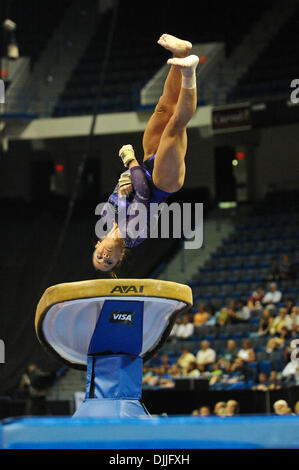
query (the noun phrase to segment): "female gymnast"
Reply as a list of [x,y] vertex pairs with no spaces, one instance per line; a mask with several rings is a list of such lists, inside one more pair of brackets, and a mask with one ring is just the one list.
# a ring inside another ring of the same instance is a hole
[[[108,200],[109,204],[108,215],[113,220],[111,231],[96,244],[92,259],[95,269],[102,271],[111,271],[121,263],[126,247],[132,247],[141,243],[146,238],[138,237],[123,236],[116,214],[120,206],[123,202],[126,208],[135,203],[142,203],[148,208],[151,202],[160,203],[183,187],[185,175],[185,158],[187,147],[187,138],[186,127],[196,110],[197,104],[196,75],[196,69],[199,59],[196,55],[189,55],[192,45],[189,41],[182,40],[168,34],[162,34],[157,43],[171,52],[173,56],[166,62],[171,65],[164,87],[162,95],[148,123],[143,136],[143,143],[144,156],[142,166],[137,162],[132,145],[126,145],[121,148],[119,154],[127,170],[120,177],[118,184]],[[130,222],[130,216],[127,216],[126,222]]]

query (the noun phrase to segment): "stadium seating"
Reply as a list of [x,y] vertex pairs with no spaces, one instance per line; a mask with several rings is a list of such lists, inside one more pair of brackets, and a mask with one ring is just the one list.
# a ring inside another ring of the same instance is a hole
[[[104,85],[97,109],[97,113],[132,111],[140,108],[139,98],[140,90],[164,63],[169,56],[162,48],[157,47],[156,41],[162,33],[167,32],[185,37],[194,43],[217,41],[225,41],[227,55],[230,55],[233,49],[250,29],[252,25],[260,16],[263,11],[271,6],[271,2],[267,0],[255,1],[247,5],[242,5],[243,14],[241,18],[234,5],[220,4],[214,0],[216,15],[211,15],[211,4],[201,4],[200,15],[194,16],[192,9],[180,9],[181,24],[185,26],[176,31],[170,31],[173,27],[172,15],[178,13],[174,2],[167,1],[159,4],[159,17],[154,9],[146,8],[147,22],[151,24],[151,29],[145,29],[142,19],[145,12],[143,4],[134,0],[130,2],[119,2],[119,10],[115,34],[105,76]],[[112,12],[108,11],[101,17],[97,30],[72,74],[53,112],[53,116],[80,115],[87,115],[93,112],[96,93],[104,61],[106,44],[109,33]],[[234,17],[238,17],[238,21],[234,21]]]
[[[282,254],[289,254],[291,261],[298,267],[294,279],[281,280],[279,287],[283,294],[282,300],[273,311],[274,316],[278,314],[279,308],[284,306],[287,297],[292,297],[297,303],[299,299],[299,249],[298,227],[299,223],[299,191],[290,191],[283,194],[283,202],[289,209],[282,212],[281,201],[281,196],[276,193],[267,195],[264,200],[254,208],[253,213],[238,222],[233,233],[228,237],[211,257],[192,279],[189,283],[193,290],[194,298],[194,306],[191,313],[196,313],[199,303],[206,302],[213,305],[216,310],[224,306],[228,306],[229,300],[247,299],[255,288],[260,284],[266,287],[267,283],[267,278],[273,257],[281,258]],[[196,354],[200,346],[200,342],[204,339],[209,341],[211,347],[216,351],[218,359],[225,351],[228,339],[235,339],[238,350],[241,346],[243,339],[249,338],[256,355],[256,362],[251,364],[255,372],[254,381],[256,381],[259,371],[269,374],[270,370],[281,371],[284,366],[283,349],[277,349],[270,353],[266,352],[266,345],[270,336],[256,336],[262,313],[261,309],[252,312],[250,322],[243,324],[229,324],[222,326],[203,325],[195,327],[193,336],[187,340],[174,343],[166,343],[163,349],[163,354],[172,349],[176,358],[180,356],[183,347]],[[241,389],[251,387],[252,381],[228,385],[214,384],[212,390],[229,389]]]
[[230,95],[230,101],[240,101],[250,99],[265,97],[289,97],[290,93],[290,86],[291,82],[294,78],[298,78],[298,63],[299,45],[297,39],[297,33],[299,17],[299,6],[294,13],[284,26],[273,39],[268,46],[252,65],[233,90]]

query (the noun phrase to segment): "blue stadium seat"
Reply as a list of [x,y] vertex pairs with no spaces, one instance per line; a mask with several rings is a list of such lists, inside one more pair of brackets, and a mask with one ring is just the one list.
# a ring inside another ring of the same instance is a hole
[[259,362],[259,372],[267,374],[269,376],[271,369],[272,369],[271,364],[269,360],[261,360],[263,361]]

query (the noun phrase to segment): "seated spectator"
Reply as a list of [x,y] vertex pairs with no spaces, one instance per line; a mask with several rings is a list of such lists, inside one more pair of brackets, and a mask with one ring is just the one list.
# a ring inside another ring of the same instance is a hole
[[259,328],[257,334],[259,336],[263,336],[268,335],[273,324],[274,319],[272,315],[271,309],[267,308],[265,308],[263,312],[263,314],[259,324]]
[[294,407],[294,413],[297,415],[299,415],[299,401],[297,401]]
[[275,258],[274,257],[271,261],[271,266],[269,270],[269,272],[266,278],[268,282],[269,281],[279,281],[280,277],[280,272],[278,260]]
[[288,404],[285,400],[278,400],[274,403],[273,407],[275,414],[280,415],[291,415],[292,413],[290,408]]
[[179,325],[182,323],[182,319],[178,317],[179,318],[176,318],[175,322],[169,335],[168,340],[172,341],[176,341],[176,336]]
[[225,412],[225,416],[233,416],[239,414],[239,408],[240,410],[239,403],[235,400],[228,400],[226,404]]
[[291,333],[288,329],[287,327],[283,326],[280,331],[280,334],[276,336],[269,339],[266,346],[266,352],[270,354],[274,351],[273,350],[281,348],[285,343],[285,342],[291,338]]
[[233,383],[241,381],[247,381],[253,377],[254,373],[253,369],[249,366],[247,364],[244,360],[238,357],[237,357],[233,364],[231,365],[230,372],[230,378],[228,379],[228,383]]
[[200,326],[204,324],[209,320],[210,316],[207,310],[206,305],[202,303],[202,304],[199,305],[199,310],[198,312],[194,314],[193,320],[194,326]]
[[185,374],[190,363],[196,361],[196,358],[188,349],[184,348],[181,355],[178,360],[177,363],[177,364],[181,369],[184,375]]
[[230,340],[227,341],[227,348],[223,355],[222,354],[221,359],[226,361],[233,362],[237,356],[237,346],[235,340],[230,339]]
[[216,325],[219,326],[223,326],[227,324],[229,320],[229,311],[227,307],[222,307],[215,315]]
[[218,360],[218,364],[221,369],[223,373],[223,374],[218,376],[220,381],[226,380],[229,376],[232,364],[233,364],[237,356],[235,358],[234,354],[231,361],[230,361],[223,359],[225,358],[221,358]]
[[252,348],[251,341],[248,339],[244,339],[242,343],[242,347],[239,351],[237,355],[237,357],[241,359],[245,362],[249,363],[250,362],[254,362],[255,360],[255,353],[253,349]]
[[288,255],[286,254],[284,254],[281,262],[279,265],[279,278],[282,280],[293,279],[295,278],[294,267],[293,263],[290,260]]
[[197,363],[200,365],[204,365],[205,367],[210,364],[214,363],[216,359],[216,353],[211,347],[210,349],[210,345],[209,341],[205,340],[201,342],[201,349],[197,352],[196,359]]
[[287,309],[283,307],[284,308],[280,308],[279,313],[275,318],[270,329],[270,334],[273,335],[279,335],[279,334],[284,326],[285,327],[289,330],[291,329],[292,325],[292,321],[289,315],[287,315]]
[[287,313],[289,316],[292,312],[292,310],[295,305],[294,299],[290,297],[288,297],[285,302],[285,308],[287,309]]
[[209,312],[209,318],[205,324],[207,326],[214,326],[216,325],[217,327],[216,322],[216,311],[212,310],[210,311]]
[[292,328],[294,324],[297,327],[299,327],[299,310],[298,306],[293,306],[291,310],[290,316],[292,323]]
[[170,359],[168,355],[169,354],[163,354],[161,358],[161,365],[169,367],[170,365]]
[[181,339],[185,339],[189,338],[193,335],[194,331],[194,327],[193,323],[190,322],[190,318],[188,314],[187,314],[183,316],[182,322],[178,327],[176,333],[176,338]]
[[271,369],[269,378],[268,383],[269,390],[281,389],[281,384],[278,373],[276,370],[272,370]]
[[160,374],[159,376],[160,370],[160,368],[159,367],[155,367],[148,370],[145,370],[143,374],[142,383],[143,385],[156,386],[159,384],[160,378]]
[[258,376],[258,383],[252,387],[252,390],[267,391],[269,387],[268,386],[268,378],[266,373],[261,372]]
[[159,375],[159,384],[160,388],[173,388],[175,385],[174,381],[173,381],[171,372],[169,366],[160,366]]
[[212,413],[210,413],[210,408],[207,406],[203,406],[199,409],[196,409],[192,411],[191,415],[194,416],[201,416],[203,417],[208,416]]
[[202,406],[199,410],[199,415],[203,417],[207,416],[211,416],[209,415],[211,414],[209,406]]
[[225,417],[226,406],[226,402],[220,401],[221,402],[217,402],[214,407],[214,414],[217,416]]
[[278,290],[277,285],[276,283],[271,283],[270,286],[268,293],[267,291],[266,293],[262,300],[262,304],[265,305],[274,305],[280,302],[282,297],[282,292]]
[[212,367],[212,371],[210,373],[210,379],[209,383],[211,386],[215,384],[215,383],[219,381],[219,378],[222,374],[223,376],[223,371],[219,365],[219,363],[217,362],[215,363],[214,363]]
[[169,373],[171,377],[178,377],[182,376],[182,371],[181,367],[178,366],[178,364],[172,364],[169,369]]
[[151,377],[153,377],[153,369],[149,367],[145,364],[143,366],[143,373],[142,380],[142,384],[148,384]]
[[248,301],[247,305],[250,310],[256,310],[261,308],[262,306],[262,301],[265,294],[264,290],[262,286],[258,286],[257,288],[252,294]]
[[149,359],[148,363],[147,363],[149,367],[154,368],[152,367],[157,367],[159,366],[161,362],[159,353],[158,352],[156,353]]
[[228,322],[229,324],[234,323],[234,318],[236,317],[237,311],[236,301],[235,300],[231,300],[229,303],[228,308]]
[[170,377],[169,374],[168,368],[167,366],[163,366],[161,365],[160,367],[156,367],[153,371],[153,375],[148,378],[149,379],[144,378],[143,384],[147,384],[151,386],[159,386],[164,384],[165,386],[165,382],[169,382]]
[[46,415],[48,412],[48,407],[46,398],[47,394],[47,391],[54,381],[56,376],[55,372],[50,372],[41,370],[36,364],[29,364],[26,369],[25,373],[21,377],[21,379],[18,387],[18,391],[24,394],[24,398],[26,398],[26,415]]
[[299,323],[298,325],[297,321],[292,321],[291,328],[291,337],[294,338],[299,338]]
[[186,374],[185,375],[189,377],[193,377],[196,378],[200,376],[200,371],[198,368],[198,366],[196,360],[195,360],[191,362],[190,362],[186,370]]
[[250,319],[250,310],[243,300],[239,300],[236,304],[236,310],[232,311],[232,313],[230,317],[230,321],[232,324],[237,323],[248,323]]

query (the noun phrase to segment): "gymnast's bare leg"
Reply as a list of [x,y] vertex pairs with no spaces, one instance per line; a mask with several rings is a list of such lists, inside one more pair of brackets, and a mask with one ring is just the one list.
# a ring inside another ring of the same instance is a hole
[[197,102],[196,77],[195,72],[199,57],[193,55],[188,56],[192,46],[191,42],[182,40],[164,33],[157,42],[172,53],[174,58],[167,60],[171,67],[164,86],[163,93],[148,124],[143,138],[144,160],[156,153],[153,174],[153,182],[158,188],[167,192],[176,192],[183,186],[185,175],[185,158],[187,147],[187,141],[186,126],[196,110]]

